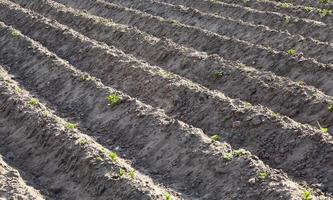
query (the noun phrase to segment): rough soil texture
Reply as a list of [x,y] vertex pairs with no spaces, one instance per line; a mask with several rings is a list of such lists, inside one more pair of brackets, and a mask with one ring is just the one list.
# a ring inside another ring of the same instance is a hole
[[[294,1],[296,9],[282,9],[277,1],[260,1],[156,0],[10,0],[1,0],[0,5],[0,199],[198,199],[203,200],[236,199],[266,200],[285,199],[333,199],[333,71],[333,56],[332,32],[329,19],[299,14],[304,2]],[[290,22],[281,25],[278,20],[284,20],[290,16]],[[307,0],[303,7],[312,2]],[[287,52],[294,48],[296,53]]]

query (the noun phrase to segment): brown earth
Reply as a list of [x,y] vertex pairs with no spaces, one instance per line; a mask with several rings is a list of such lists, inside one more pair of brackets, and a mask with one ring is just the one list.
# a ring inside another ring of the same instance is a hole
[[201,199],[205,200],[232,199],[270,200],[281,199],[333,199],[333,60],[333,31],[329,16],[320,17],[300,12],[307,6],[330,9],[330,4],[321,5],[311,0],[296,0],[290,9],[282,8],[279,2],[272,1],[194,0],[25,0],[0,0],[0,199]]

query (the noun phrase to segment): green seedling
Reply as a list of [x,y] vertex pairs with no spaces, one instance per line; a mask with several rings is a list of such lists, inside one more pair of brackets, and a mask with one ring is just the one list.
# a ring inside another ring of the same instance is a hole
[[305,191],[303,195],[303,199],[306,200],[311,200],[312,199],[311,194],[311,192],[309,191]]
[[333,104],[330,104],[328,107],[328,111],[331,112],[333,112]]
[[332,10],[326,9],[317,9],[318,14],[322,17],[324,17],[332,15]]
[[180,23],[176,20],[170,20],[170,23],[173,25],[179,25]]
[[227,153],[223,155],[223,159],[226,161],[231,161],[233,158],[233,154],[231,153]]
[[124,176],[126,172],[125,169],[121,168],[119,170],[119,175],[120,177]]
[[11,31],[11,36],[14,37],[18,37],[20,35],[18,31],[14,30]]
[[327,134],[328,134],[329,130],[328,128],[322,127],[318,121],[317,122],[318,126],[320,129],[322,133]]
[[48,111],[44,111],[43,110],[42,115],[44,118],[48,118],[49,116],[49,112]]
[[305,7],[303,8],[305,12],[310,13],[314,11],[315,9],[312,7]]
[[284,23],[287,24],[291,21],[291,17],[289,16],[285,16],[284,19]]
[[128,173],[131,178],[134,179],[136,176],[136,171],[134,170],[130,170],[132,171],[128,171],[130,172]]
[[165,196],[165,200],[172,200],[171,194],[167,193]]
[[219,71],[214,71],[213,73],[212,71],[212,76],[214,79],[218,79],[222,77],[223,76],[223,72]]
[[103,161],[102,157],[98,156],[96,156],[96,160],[100,162]]
[[215,141],[220,141],[221,139],[222,138],[218,135],[216,134],[212,136],[211,135],[211,139]]
[[28,103],[31,107],[34,107],[39,105],[39,103],[38,99],[33,98],[32,97]]
[[237,149],[239,150],[234,150],[233,153],[234,158],[235,157],[239,157],[246,156],[250,155],[250,152],[249,152],[244,149]]
[[101,153],[105,153],[106,151],[106,149],[104,148],[100,148],[99,151]]
[[71,130],[77,128],[77,124],[71,123],[66,123],[65,126],[65,128]]
[[110,159],[114,162],[117,162],[118,158],[118,156],[116,152],[111,151],[108,155]]
[[110,106],[113,107],[121,103],[122,99],[122,97],[117,93],[113,93],[107,97],[107,99],[109,103]]
[[261,172],[258,174],[258,178],[262,181],[265,181],[268,177],[268,172]]
[[282,8],[288,8],[292,6],[292,4],[288,3],[279,3],[278,6]]
[[79,142],[80,145],[82,146],[88,143],[89,142],[85,139],[81,139]]
[[332,0],[319,0],[319,2],[323,4],[327,4],[333,2]]
[[297,52],[295,49],[290,49],[286,52],[291,56],[296,56]]

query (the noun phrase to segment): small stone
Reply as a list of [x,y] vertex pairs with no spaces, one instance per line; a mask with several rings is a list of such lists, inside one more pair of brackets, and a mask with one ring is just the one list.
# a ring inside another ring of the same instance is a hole
[[232,123],[232,127],[235,128],[239,128],[241,124],[241,122],[239,121],[235,121]]
[[254,177],[252,178],[251,178],[247,181],[251,184],[255,184],[256,180]]

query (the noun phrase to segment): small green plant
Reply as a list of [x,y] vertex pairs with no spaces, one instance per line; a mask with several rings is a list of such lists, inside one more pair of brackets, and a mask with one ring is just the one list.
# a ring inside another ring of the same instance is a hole
[[176,20],[170,20],[170,23],[173,25],[179,25],[180,23]]
[[65,128],[71,130],[77,128],[77,124],[71,123],[66,123],[65,126]]
[[312,7],[305,7],[303,8],[305,12],[310,13],[314,11],[315,9]]
[[318,14],[322,17],[324,17],[332,15],[332,10],[326,9],[317,9]]
[[105,153],[106,151],[106,149],[104,148],[100,148],[99,151],[101,153]]
[[278,6],[282,8],[288,8],[292,6],[292,4],[288,3],[279,3]]
[[117,93],[113,93],[107,97],[107,99],[109,103],[110,106],[113,107],[121,103],[122,99],[122,97]]
[[11,31],[11,36],[14,37],[18,37],[20,35],[18,31],[14,30]]
[[311,192],[309,191],[305,191],[303,195],[303,199],[306,200],[311,200],[312,199],[311,194]]
[[234,150],[233,153],[234,158],[235,157],[239,157],[246,156],[250,155],[250,152],[249,152],[244,149],[237,149],[239,150]]
[[212,136],[211,135],[211,139],[215,141],[220,141],[221,139],[222,138],[218,135],[216,134]]
[[320,129],[322,133],[327,134],[328,134],[329,130],[328,128],[322,127],[318,121],[317,122],[318,126]]
[[268,175],[268,172],[261,172],[258,174],[258,178],[262,181],[265,181],[268,177],[269,173]]
[[96,160],[100,162],[103,161],[102,157],[98,156],[96,156]]
[[118,156],[116,152],[111,151],[108,155],[110,159],[114,162],[117,162],[118,158]]
[[172,200],[171,194],[167,193],[166,192],[165,199],[166,200]]
[[39,103],[38,99],[33,98],[32,97],[28,103],[31,107],[34,107],[39,105]]
[[214,79],[218,79],[222,77],[223,76],[223,72],[221,71],[214,71],[212,72],[212,76]]
[[296,56],[297,52],[295,49],[290,49],[286,52],[291,56]]
[[48,118],[49,116],[49,112],[48,111],[44,111],[43,110],[42,115],[44,118]]
[[328,107],[328,111],[331,112],[333,112],[333,104],[330,104]]
[[231,161],[233,158],[233,154],[231,153],[227,153],[223,155],[223,159],[226,161]]
[[130,170],[132,171],[128,171],[130,172],[128,173],[131,178],[134,179],[136,176],[136,171],[134,170]]
[[333,2],[332,0],[319,0],[319,2],[323,4],[327,4]]
[[284,19],[284,24],[286,24],[290,23],[291,19],[291,17],[289,16],[285,16]]
[[87,139],[81,139],[79,142],[80,145],[82,146],[88,143]]
[[121,168],[119,170],[119,175],[120,177],[124,176],[126,172],[125,169]]

